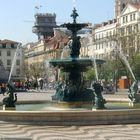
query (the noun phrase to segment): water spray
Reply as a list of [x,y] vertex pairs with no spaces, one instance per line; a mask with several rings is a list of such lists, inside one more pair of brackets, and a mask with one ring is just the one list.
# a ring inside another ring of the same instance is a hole
[[21,43],[18,43],[17,48],[14,55],[12,62],[12,64],[9,76],[8,80],[8,84],[10,82],[12,73],[13,73],[13,70],[15,65],[16,59],[18,55],[20,49]]

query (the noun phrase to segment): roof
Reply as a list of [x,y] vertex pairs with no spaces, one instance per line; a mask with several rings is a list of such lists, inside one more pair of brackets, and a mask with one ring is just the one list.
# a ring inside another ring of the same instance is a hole
[[129,4],[131,5],[137,9],[140,9],[140,4]]
[[20,43],[18,42],[6,39],[2,40],[0,40],[0,44],[11,43]]

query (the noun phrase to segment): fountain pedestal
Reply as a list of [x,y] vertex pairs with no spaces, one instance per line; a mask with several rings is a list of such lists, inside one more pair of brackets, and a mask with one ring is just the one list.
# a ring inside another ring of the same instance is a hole
[[16,109],[16,107],[6,107],[4,104],[3,106],[3,111],[7,111],[5,110],[10,111],[15,111]]

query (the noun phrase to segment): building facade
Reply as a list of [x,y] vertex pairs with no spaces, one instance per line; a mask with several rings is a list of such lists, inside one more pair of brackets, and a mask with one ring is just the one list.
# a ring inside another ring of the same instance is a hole
[[[112,51],[117,48],[118,50],[123,52],[124,54],[129,55],[139,51],[140,45],[140,39],[139,35],[140,31],[140,1],[138,0],[129,0],[131,1],[125,0],[116,0],[116,5],[115,9],[117,9],[115,15],[116,13],[116,18],[107,22],[104,22],[100,24],[94,25],[93,28],[92,36],[93,38],[93,47],[89,48],[89,52],[88,55],[91,55],[91,52],[95,53],[92,55],[97,58],[101,58],[103,59],[109,56]],[[123,7],[122,9],[119,7]],[[124,3],[124,7],[123,5]]]
[[19,46],[18,51],[17,53],[17,47],[19,44],[20,43],[15,41],[4,39],[6,40],[0,40],[0,62],[4,67],[5,69],[9,71],[9,75],[12,67],[12,69],[13,69],[11,77],[11,80],[16,81],[24,79],[23,60],[24,62],[23,54],[23,50],[21,45]]
[[116,32],[116,26],[117,24],[115,19],[111,20],[107,21],[109,22],[104,22],[101,24],[95,25],[93,28],[93,34],[92,32],[93,37],[93,41],[92,56],[96,58],[105,59],[115,47],[115,43],[116,45],[114,38],[115,40]]
[[139,52],[140,48],[140,40],[139,42],[140,38],[140,4],[127,4],[123,11],[122,11],[120,16],[119,19],[119,29],[120,41],[121,47],[124,53],[128,55],[130,55],[136,52]]
[[115,0],[115,17],[116,19],[119,15],[120,16],[121,13],[125,7],[128,3],[133,4],[140,4],[140,0]]

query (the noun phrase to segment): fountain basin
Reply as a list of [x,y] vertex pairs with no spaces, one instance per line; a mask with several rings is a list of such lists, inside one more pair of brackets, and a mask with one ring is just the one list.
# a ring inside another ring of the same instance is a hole
[[10,111],[6,110],[6,111],[1,110],[0,113],[0,120],[3,121],[10,121],[22,123],[33,123],[37,124],[37,123],[41,124],[52,125],[97,125],[102,124],[100,125],[107,124],[123,124],[140,123],[140,119],[139,118],[140,114],[140,110],[139,108],[135,109],[131,107],[128,106],[128,101],[110,101],[105,104],[105,105],[107,109],[100,110],[96,110],[96,109],[91,110],[91,107],[87,108],[87,106],[84,108],[76,108],[71,106],[71,108],[64,103],[63,102],[64,107],[63,105],[62,107],[62,103],[58,105],[58,104],[51,101],[47,101],[47,102],[44,101],[36,103],[31,101],[26,101],[28,102],[23,101],[25,102],[18,102],[16,106],[16,111]]
[[[79,70],[80,68],[80,71],[86,71],[90,65],[90,68],[93,64],[93,61],[95,60],[88,58],[79,58],[81,59],[77,58],[70,58],[68,59],[58,59],[50,60],[49,62],[52,66],[56,67],[61,68],[66,72],[68,72],[72,70],[74,67],[75,69],[75,65]],[[96,59],[96,63],[99,64],[103,64],[105,61],[106,60]]]
[[140,113],[140,109],[121,109],[117,110],[97,110],[93,111],[87,110],[77,110],[69,111],[71,110],[65,111],[22,111],[0,111],[0,120],[3,121],[10,121],[24,123],[33,123],[37,124],[37,123],[41,124],[52,125],[60,125],[58,126],[65,125],[97,125],[102,124],[100,125],[107,124],[123,124],[140,123],[140,118],[139,120]]

